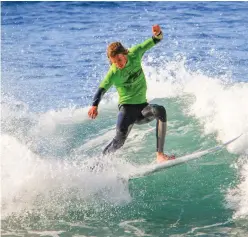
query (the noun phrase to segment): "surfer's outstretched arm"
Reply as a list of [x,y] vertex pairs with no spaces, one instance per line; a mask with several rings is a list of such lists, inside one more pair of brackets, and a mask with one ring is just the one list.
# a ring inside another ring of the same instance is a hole
[[150,49],[163,39],[163,33],[161,29],[158,25],[156,25],[152,27],[153,36],[152,37],[137,45],[136,45],[128,50],[128,52],[138,54],[140,59],[143,57],[144,53]]

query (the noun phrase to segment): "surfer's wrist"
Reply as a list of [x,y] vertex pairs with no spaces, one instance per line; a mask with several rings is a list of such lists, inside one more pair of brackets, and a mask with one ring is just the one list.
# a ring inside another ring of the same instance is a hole
[[154,34],[152,37],[153,40],[155,44],[159,42],[163,39],[163,33],[164,32],[160,31],[161,32],[156,35]]
[[154,33],[154,38],[161,40],[163,37],[163,32],[161,30],[159,33],[155,35]]

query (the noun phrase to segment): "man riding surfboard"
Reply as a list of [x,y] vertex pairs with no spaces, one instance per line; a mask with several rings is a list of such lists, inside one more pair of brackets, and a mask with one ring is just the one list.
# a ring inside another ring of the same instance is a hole
[[112,141],[107,146],[104,150],[103,154],[111,153],[122,147],[131,129],[134,124],[142,124],[147,123],[155,119],[157,120],[156,127],[156,135],[157,143],[156,147],[157,151],[157,161],[158,163],[176,158],[175,157],[164,154],[164,147],[167,125],[167,117],[165,108],[163,106],[155,104],[149,104],[146,99],[147,85],[144,73],[141,64],[142,58],[145,52],[162,40],[163,34],[159,25],[154,25],[152,28],[153,36],[142,43],[135,46],[127,50],[120,42],[115,42],[110,44],[107,49],[107,55],[111,65],[107,74],[100,84],[100,85],[93,99],[93,103],[88,112],[90,118],[95,119],[98,114],[98,106],[105,92],[112,86],[116,87],[119,97],[119,110],[116,128],[116,134]]

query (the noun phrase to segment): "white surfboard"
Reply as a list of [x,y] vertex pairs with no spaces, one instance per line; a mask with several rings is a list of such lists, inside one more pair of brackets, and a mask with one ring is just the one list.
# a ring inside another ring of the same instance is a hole
[[232,139],[221,145],[216,146],[202,151],[198,151],[184,156],[179,157],[174,160],[170,160],[162,163],[156,164],[152,164],[144,167],[140,172],[133,174],[129,176],[129,179],[134,179],[149,175],[153,173],[157,172],[161,170],[187,162],[191,160],[197,159],[205,155],[218,151],[222,149],[236,140],[242,136],[242,134]]

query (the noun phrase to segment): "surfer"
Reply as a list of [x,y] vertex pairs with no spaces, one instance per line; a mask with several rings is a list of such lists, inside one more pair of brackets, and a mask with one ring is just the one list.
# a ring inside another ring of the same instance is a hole
[[105,92],[113,85],[116,87],[119,97],[119,110],[116,128],[116,134],[112,141],[109,143],[103,151],[103,154],[111,153],[122,147],[131,129],[134,124],[142,124],[147,123],[155,119],[157,120],[156,127],[156,135],[157,143],[156,147],[157,151],[157,161],[158,163],[176,158],[174,155],[171,156],[164,154],[164,147],[167,125],[167,117],[165,108],[160,105],[147,103],[146,95],[147,85],[141,63],[142,58],[145,52],[162,40],[163,34],[159,25],[153,25],[152,30],[153,36],[142,43],[135,46],[127,50],[120,42],[115,42],[110,44],[107,49],[107,56],[111,65],[107,74],[100,84],[98,89],[93,99],[93,103],[88,112],[90,118],[95,119],[98,114],[98,106]]

